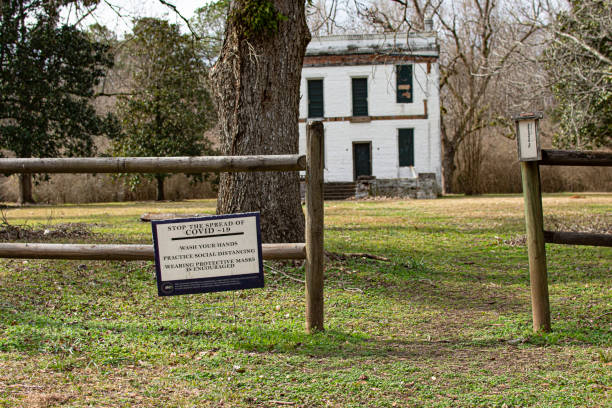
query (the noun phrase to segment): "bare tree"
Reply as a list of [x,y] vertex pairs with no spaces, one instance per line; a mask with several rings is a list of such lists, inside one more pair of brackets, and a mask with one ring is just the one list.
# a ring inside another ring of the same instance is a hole
[[[496,82],[500,81],[514,55],[520,52],[525,43],[538,29],[532,25],[522,25],[513,20],[513,16],[505,12],[496,0],[467,0],[459,3],[455,2],[451,8],[438,13],[438,20],[442,28],[441,35],[443,45],[441,59],[441,137],[443,153],[442,165],[446,192],[453,192],[454,175],[457,168],[456,156],[465,141],[479,136],[481,130],[496,126],[503,122],[508,112],[493,109],[496,104],[491,97],[500,95],[491,92]],[[477,190],[468,191],[476,194]]]
[[354,0],[354,2],[357,13],[371,25],[388,32],[409,31],[422,31],[424,28],[425,20],[432,17],[439,11],[443,4],[443,0],[378,0],[372,1]]
[[338,17],[339,11],[339,0],[333,0],[329,1],[323,0],[316,0],[308,5],[306,12],[307,21],[312,34],[323,35],[331,35],[336,34],[343,29],[339,25]]
[[[410,31],[422,29],[425,18],[433,18],[439,33],[441,48],[440,64],[441,118],[441,132],[443,180],[445,193],[456,191],[454,184],[456,177],[458,155],[465,141],[469,138],[480,137],[482,130],[503,124],[508,111],[496,111],[493,107],[498,104],[491,100],[490,93],[493,87],[502,77],[514,57],[522,51],[529,40],[540,28],[531,22],[539,20],[541,9],[536,2],[529,8],[522,7],[520,2],[493,0],[378,0],[362,8],[360,14],[381,31]],[[475,157],[473,148],[481,146],[479,142],[470,140],[471,158]]]

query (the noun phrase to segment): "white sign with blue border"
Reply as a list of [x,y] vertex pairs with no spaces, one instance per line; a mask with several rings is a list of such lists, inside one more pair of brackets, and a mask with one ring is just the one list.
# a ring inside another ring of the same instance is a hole
[[260,226],[260,213],[245,213],[182,219],[153,221],[152,225],[158,292],[159,296],[166,296],[246,289],[263,287],[264,283]]

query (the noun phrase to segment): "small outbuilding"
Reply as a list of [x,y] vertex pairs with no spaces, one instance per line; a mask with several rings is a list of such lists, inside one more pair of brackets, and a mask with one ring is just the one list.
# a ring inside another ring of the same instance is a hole
[[302,72],[300,112],[300,153],[305,151],[306,121],[321,120],[325,128],[324,173],[327,197],[334,198],[334,185],[340,197],[340,190],[347,191],[347,187],[353,185],[358,194],[366,194],[434,198],[440,190],[441,175],[439,76],[439,49],[435,32],[343,35],[313,38],[307,49]]

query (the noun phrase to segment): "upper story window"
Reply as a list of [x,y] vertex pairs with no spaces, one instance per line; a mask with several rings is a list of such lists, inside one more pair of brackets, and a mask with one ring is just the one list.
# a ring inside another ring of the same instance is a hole
[[352,87],[353,109],[353,116],[368,116],[368,99],[367,78],[352,78]]
[[324,118],[323,99],[323,79],[312,79],[307,81],[308,87],[308,118]]
[[397,103],[413,103],[413,70],[412,65],[397,65],[396,68],[397,90],[396,89],[397,97]]

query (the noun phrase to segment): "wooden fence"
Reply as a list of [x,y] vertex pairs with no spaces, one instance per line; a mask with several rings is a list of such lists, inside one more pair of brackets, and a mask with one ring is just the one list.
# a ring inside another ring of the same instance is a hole
[[[8,158],[0,159],[0,173],[188,173],[266,171],[299,171],[306,170],[306,232],[305,243],[262,244],[263,259],[306,259],[306,328],[308,332],[323,330],[323,270],[324,266],[323,231],[324,214],[323,207],[323,126],[320,121],[307,124],[307,155],[180,157],[82,158],[46,158],[40,159]],[[57,259],[102,260],[154,260],[153,245],[108,245],[84,244],[0,243],[0,258]]]
[[531,290],[533,330],[551,331],[551,325],[547,277],[547,268],[545,244],[582,245],[604,246],[612,247],[612,234],[602,234],[578,232],[544,231],[541,187],[539,166],[544,165],[577,166],[612,166],[612,153],[602,152],[589,152],[550,150],[541,149],[538,160],[521,161],[521,169],[525,210]]

